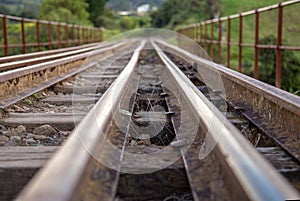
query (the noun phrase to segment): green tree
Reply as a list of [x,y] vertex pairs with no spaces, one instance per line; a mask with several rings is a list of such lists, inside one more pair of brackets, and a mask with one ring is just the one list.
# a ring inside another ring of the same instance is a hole
[[10,8],[8,8],[4,5],[0,5],[0,13],[6,15],[10,15],[11,13],[9,9]]
[[136,25],[136,19],[132,17],[131,17],[126,16],[122,17],[120,21],[120,25],[123,30],[127,30],[134,29]]
[[35,13],[30,9],[28,8],[23,8],[25,9],[21,9],[21,10],[17,15],[20,17],[29,18],[36,19],[37,17]]
[[208,14],[210,17],[210,19],[212,19],[216,18],[220,16],[220,4],[219,0],[206,0],[207,6],[207,10]]
[[147,28],[151,27],[151,21],[150,17],[146,16],[141,16],[143,17],[139,17],[138,22],[139,27],[142,28]]
[[[166,27],[172,29],[176,26],[180,24],[183,24],[187,19],[193,15],[199,15],[202,6],[203,0],[165,0],[161,6],[158,10],[151,13],[152,22],[152,26],[155,27],[161,28],[162,27]],[[197,21],[201,20],[202,19],[197,19]]]
[[94,26],[98,27],[103,26],[103,17],[105,10],[105,5],[107,1],[108,0],[87,0],[85,1],[89,4],[88,9],[87,9],[90,15],[89,19],[92,23],[93,21]]
[[89,13],[87,12],[88,4],[83,0],[45,0],[42,5],[40,11],[40,18],[42,19],[54,21],[59,21],[68,23],[72,23],[85,25],[89,25],[91,24],[89,20]]

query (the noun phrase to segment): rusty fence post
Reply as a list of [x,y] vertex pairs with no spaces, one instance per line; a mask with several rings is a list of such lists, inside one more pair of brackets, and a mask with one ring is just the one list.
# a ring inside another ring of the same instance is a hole
[[202,34],[203,29],[203,25],[204,24],[200,23],[200,44],[202,48],[203,42],[202,44],[202,39],[203,35]]
[[98,37],[97,42],[102,42],[103,39],[102,34],[103,34],[102,30],[99,30],[98,32],[98,36],[97,39]]
[[71,33],[72,37],[71,35],[72,39],[71,45],[73,46],[75,43],[75,37],[74,28],[75,30],[74,23],[71,27]]
[[25,31],[24,22],[24,18],[21,18],[21,30],[22,44],[22,53],[25,54],[26,52],[26,38]]
[[84,33],[83,40],[83,44],[86,44],[88,34],[87,33],[87,29],[85,26],[83,29],[83,35]]
[[282,34],[283,12],[283,8],[282,3],[279,3],[278,10],[278,15],[277,40],[276,57],[276,84],[275,82],[276,87],[281,88],[281,72],[282,56],[282,52],[281,48],[282,42]]
[[65,24],[65,39],[66,37],[65,46],[68,47],[69,45],[69,35],[68,24]]
[[8,45],[7,30],[7,23],[6,18],[7,20],[6,16],[3,16],[2,21],[3,25],[2,23],[3,27],[3,37],[4,41],[3,39],[4,47],[4,56],[8,56]]
[[89,39],[89,30],[86,26],[85,31],[85,44],[88,43]]
[[198,40],[198,44],[200,44],[201,36],[200,30],[200,26],[201,26],[199,22],[197,26],[198,39],[196,40]]
[[208,52],[208,40],[207,42],[208,38],[208,32],[207,34],[208,31],[207,22],[205,22],[205,36],[204,40],[205,44],[205,51]]
[[86,31],[86,43],[89,43],[90,37],[90,30],[87,26]]
[[[188,41],[188,40],[187,38],[185,41],[185,45],[184,47],[187,51]],[[185,29],[185,33],[187,37],[188,38],[189,36],[188,30],[189,32],[188,28]]]
[[82,40],[81,40],[83,45],[84,43],[85,45],[85,29],[86,28],[82,27],[82,32],[81,30],[82,37],[81,35]]
[[80,26],[77,25],[77,44],[79,47],[80,43],[80,37],[81,39],[80,32]]
[[228,25],[227,36],[227,67],[230,68],[230,55],[231,57],[230,53],[231,43],[230,45],[231,41],[231,19],[229,16],[227,20],[228,24],[226,25]]
[[61,48],[61,34],[60,27],[60,23],[58,23],[57,28],[57,34],[58,44],[58,48]]
[[198,24],[195,24],[195,34],[196,40],[195,38],[196,42],[197,44],[199,42],[198,38],[199,40],[199,35]]
[[93,42],[93,32],[92,28],[89,28],[89,34],[90,36],[89,43]]
[[94,42],[99,42],[100,39],[101,41],[101,30],[98,30],[97,28],[96,32],[96,36],[95,40],[97,40]]
[[255,12],[255,44],[254,48],[255,46],[255,50],[254,67],[254,78],[257,79],[259,78],[258,65],[258,61],[259,57],[258,52],[259,54],[258,50],[259,51],[258,47],[259,39],[259,13],[257,9]]
[[197,23],[197,28],[196,26],[197,32],[197,42],[198,46],[200,46],[198,49],[198,56],[201,55],[201,50],[202,52],[200,44],[200,23]]
[[52,48],[52,31],[51,22],[48,22],[48,49],[51,50]]
[[221,48],[222,34],[222,22],[220,17],[218,20],[218,63],[221,64],[222,62]]
[[197,42],[197,31],[196,24],[194,24],[193,29],[193,40]]
[[243,26],[243,17],[241,13],[239,16],[239,44],[238,44],[239,46],[238,67],[239,72],[242,72],[242,44],[243,40],[242,42]]
[[40,23],[38,19],[36,22],[36,32],[37,46],[37,50],[40,51],[41,49],[40,33]]
[[210,45],[211,43],[210,50],[210,56],[213,62],[214,60],[214,23],[215,22],[211,21],[211,34]]

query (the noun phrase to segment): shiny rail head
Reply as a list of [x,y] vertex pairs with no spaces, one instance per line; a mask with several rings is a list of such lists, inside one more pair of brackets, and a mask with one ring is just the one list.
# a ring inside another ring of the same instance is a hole
[[[146,28],[148,29],[138,29],[126,32],[113,37],[104,42],[104,43],[109,42],[118,42],[128,40],[137,40],[135,39],[144,40],[151,40],[155,39],[164,41],[175,46],[182,48],[202,58],[209,60],[211,60],[211,59],[205,50],[198,44],[190,38],[185,36],[185,35],[170,30],[162,29],[150,28]],[[145,49],[151,49],[154,48],[148,45],[147,45],[146,44]]]
[[[183,44],[186,44],[190,51],[194,54],[200,56],[205,59],[209,59],[206,52],[196,43],[188,38],[172,31],[155,29],[144,29],[142,30],[134,30],[117,36],[105,42],[118,44],[121,42],[131,42],[133,44],[139,44],[139,41],[146,41],[143,51],[150,53],[154,48],[150,42],[153,39],[166,41],[178,47],[182,47]],[[114,69],[122,68],[119,66],[115,66],[115,61],[123,57],[128,57],[128,55],[134,55],[136,51],[136,45],[131,46],[127,46],[119,51],[114,51],[113,57],[98,58],[96,57],[90,57],[86,59],[82,66],[84,66],[88,63],[92,63],[98,70],[97,79],[107,79],[107,73]],[[121,171],[134,174],[138,174],[147,173],[160,170],[172,164],[178,160],[178,150],[174,151],[173,159],[168,158],[169,149],[173,149],[178,145],[174,142],[160,152],[155,153],[156,156],[149,155],[144,154],[143,157],[147,158],[151,161],[155,162],[159,158],[163,161],[169,161],[167,162],[163,162],[157,165],[157,168],[148,168],[142,167],[139,169],[122,169]],[[126,134],[127,133],[127,126],[124,126],[124,119],[132,114],[129,107],[129,102],[125,103],[120,103],[116,111],[112,115],[114,121],[122,132]],[[149,126],[142,129],[131,123],[131,127],[136,131],[142,130],[148,134],[149,138],[152,138],[160,133],[166,122],[162,122],[154,128],[153,126]],[[164,81],[163,84],[164,88],[169,94],[173,94],[177,99],[179,103],[183,103],[182,97],[178,92],[173,82]],[[183,142],[182,150],[187,150],[198,129],[198,123],[195,123],[192,130],[191,135],[188,139]],[[163,66],[152,66],[158,69],[156,69],[158,75],[163,79],[168,80],[167,78],[169,74]],[[107,165],[113,169],[117,168],[112,164],[117,164],[117,161],[94,157],[101,163]],[[85,93],[95,97],[100,95],[97,89],[100,84],[96,84]],[[141,154],[134,154],[125,152],[124,157],[133,162],[137,161]],[[73,91],[77,94],[76,90],[80,88],[80,81],[82,77],[78,76],[76,79]],[[111,145],[112,154],[120,155],[121,151],[112,144]],[[130,97],[134,97],[135,91],[131,91],[125,95],[125,99],[130,100]],[[153,112],[161,112],[166,110],[160,107],[152,107]],[[163,50],[171,54],[175,54],[177,53],[167,48]],[[139,76],[139,72],[134,72],[133,76],[133,80]],[[188,116],[181,119],[181,123],[188,120]],[[210,92],[221,91],[222,86],[218,88]],[[210,72],[211,76],[215,76],[217,80],[221,76],[214,75]],[[73,110],[76,111],[76,103],[73,103]],[[184,107],[185,112],[189,114],[188,108]],[[211,82],[216,79],[210,79],[206,82]],[[215,88],[211,84],[207,83],[211,88]],[[181,133],[189,133],[185,131],[181,129]],[[143,66],[143,61],[141,61],[139,66]],[[195,63],[190,63],[191,66],[196,65]],[[93,150],[88,151],[93,155]],[[219,80],[215,83],[221,83]],[[93,76],[92,81],[96,78]],[[204,154],[201,158],[205,158]],[[127,87],[130,88],[131,84]],[[204,71],[203,74],[207,74]]]
[[[223,157],[218,160],[223,160],[225,165],[231,173],[228,175],[232,175],[243,189],[244,193],[249,200],[281,200],[293,198],[299,198],[298,192],[271,166],[264,160],[234,126],[208,101],[202,98],[203,96],[183,74],[171,60],[160,50],[159,46],[152,42],[153,46],[155,46],[159,56],[164,62],[178,85],[178,87],[188,100],[194,109],[194,114],[199,117],[202,122],[203,127],[208,130],[205,140],[210,147],[211,148],[215,148],[220,152]],[[203,144],[202,144],[199,154],[200,159]]]

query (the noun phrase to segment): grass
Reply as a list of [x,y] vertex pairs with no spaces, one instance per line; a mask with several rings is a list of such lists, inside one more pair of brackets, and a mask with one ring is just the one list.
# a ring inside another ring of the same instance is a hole
[[264,1],[258,0],[251,0],[253,1],[245,0],[220,0],[221,6],[221,15],[224,16],[232,15],[238,13],[247,11],[263,7],[275,4],[277,4],[283,1],[289,1],[287,0],[262,0]]
[[[283,34],[283,46],[300,46],[300,3],[288,6],[283,8],[283,26],[282,30]],[[277,4],[282,1],[276,0],[268,0],[260,1],[256,0],[252,1],[244,0],[220,0],[221,4],[221,16],[227,16],[263,7]],[[259,14],[259,40],[264,39],[262,38],[273,36],[277,39],[278,9],[265,12]],[[243,17],[242,37],[243,43],[254,44],[255,38],[255,15],[252,15]],[[242,72],[253,77],[254,61],[254,47],[243,47],[242,60]],[[231,19],[231,42],[238,43],[239,41],[239,18]],[[239,52],[238,46],[231,46],[230,63],[230,67],[236,71],[238,68],[238,62]],[[191,14],[188,19],[185,20],[185,26],[203,21],[199,16],[198,18],[195,14]],[[226,20],[222,25],[222,40],[227,42],[228,24]],[[223,44],[221,53],[222,55],[222,63],[226,65],[227,51],[227,45]],[[259,74],[264,73],[264,64],[259,61]],[[218,39],[218,27],[215,23],[214,32],[214,39]],[[300,51],[293,51],[296,58],[300,59]],[[214,50],[215,61],[217,61],[217,45],[215,45],[215,52]],[[210,39],[210,25],[208,25],[208,36]],[[182,27],[182,25],[178,25],[177,28]],[[205,33],[203,26],[203,37]]]
[[[283,17],[283,45],[298,46],[300,45],[299,35],[300,31],[300,22],[299,24],[300,14],[299,10],[300,8],[300,4],[284,7]],[[250,10],[267,6],[277,4],[282,1],[276,0],[253,1],[243,0],[221,0],[221,12],[222,16],[228,16],[230,15],[248,11]],[[259,37],[260,39],[264,37],[272,35],[277,36],[277,26],[278,10],[273,10],[275,11],[265,12],[260,14],[260,18]],[[242,37],[244,43],[254,44],[255,36],[255,15],[243,17],[243,33]],[[250,72],[253,67],[254,52],[254,48],[243,47],[243,64],[245,73]],[[239,18],[231,20],[231,42],[238,42],[239,38]],[[235,69],[237,69],[238,61],[238,47],[232,46],[231,49],[231,66]],[[226,38],[227,34],[227,21],[223,25],[223,34]],[[300,58],[300,54],[298,51],[296,54],[298,58]],[[224,54],[222,58],[226,58],[226,54]],[[217,29],[215,27],[215,32]]]
[[108,40],[117,35],[121,33],[121,31],[117,29],[110,30],[108,29],[104,29],[103,32],[103,39],[104,41]]

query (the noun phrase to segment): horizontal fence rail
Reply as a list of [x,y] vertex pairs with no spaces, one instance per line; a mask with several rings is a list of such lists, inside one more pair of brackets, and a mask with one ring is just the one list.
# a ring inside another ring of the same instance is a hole
[[[294,22],[289,22],[289,17],[286,15],[292,15],[299,11],[300,5],[300,0],[292,0],[274,5],[229,16],[222,17],[193,24],[179,29],[177,32],[192,39],[201,45],[209,54],[212,60],[218,63],[222,63],[231,69],[231,67],[243,73],[243,63],[245,59],[252,60],[253,74],[254,78],[259,79],[259,51],[265,49],[274,50],[276,53],[275,87],[281,88],[282,78],[282,55],[283,51],[296,51],[298,55],[300,48],[300,44],[289,44],[283,40],[297,36],[298,36],[300,42],[299,30]],[[260,40],[262,36],[273,31],[272,35],[276,37],[274,44],[261,44]],[[244,48],[253,48],[253,59],[243,57]],[[261,21],[268,18],[272,20],[273,30],[267,30],[271,25],[264,27],[261,25]],[[245,29],[249,29],[253,30],[252,36],[246,35],[245,33]],[[233,56],[237,57],[237,64],[232,66],[232,58]],[[289,10],[285,7],[292,7],[291,5],[297,6],[298,9]],[[299,34],[292,35],[290,34],[293,28]],[[234,30],[239,34],[233,37],[233,30]],[[180,45],[184,47],[187,43],[181,42]],[[293,24],[289,27],[284,25],[286,24]]]
[[93,27],[62,23],[63,22],[57,22],[33,19],[23,18],[13,16],[5,15],[0,14],[0,50],[4,50],[0,52],[0,56],[5,56],[37,51],[54,49],[73,46],[102,41],[102,29]]

